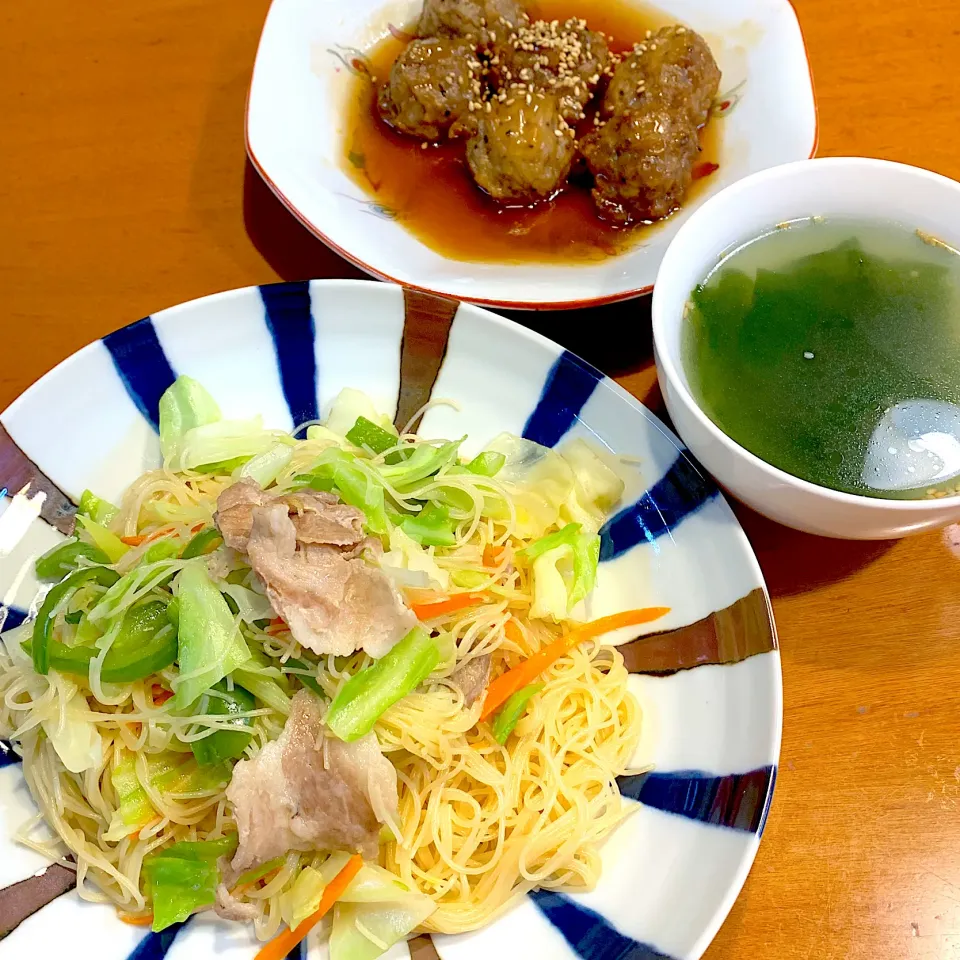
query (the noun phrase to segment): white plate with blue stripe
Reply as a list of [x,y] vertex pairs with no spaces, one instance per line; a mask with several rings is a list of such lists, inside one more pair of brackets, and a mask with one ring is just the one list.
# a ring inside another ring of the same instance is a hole
[[[422,936],[391,949],[389,958],[484,960],[491,956],[534,956],[541,960],[693,960],[701,956],[731,907],[753,862],[773,793],[783,720],[780,662],[770,604],[756,559],[736,519],[716,488],[668,429],[624,390],[586,363],[543,337],[477,307],[373,282],[312,281],[238,290],[183,304],[134,323],[86,347],[51,371],[0,416],[0,487],[15,493],[27,483],[46,494],[42,511],[14,551],[0,559],[0,589],[8,629],[25,618],[38,586],[24,565],[72,530],[74,505],[84,488],[113,499],[139,474],[158,465],[157,411],[160,395],[179,373],[199,379],[233,418],[262,414],[270,427],[287,428],[322,415],[346,385],[362,389],[401,424],[431,397],[455,400],[459,409],[439,405],[428,410],[420,431],[427,436],[468,436],[467,454],[504,430],[553,446],[578,434],[622,457],[627,486],[622,505],[603,527],[601,561],[592,614],[652,604],[670,606],[669,618],[639,642],[626,635],[622,649],[645,716],[637,762],[654,765],[651,773],[621,778],[621,791],[638,806],[603,849],[604,871],[597,890],[582,896],[540,891],[487,929],[463,936]],[[157,935],[119,923],[111,907],[81,901],[71,887],[71,873],[14,844],[10,836],[34,812],[13,753],[0,744],[0,958],[65,955],[94,960],[178,960],[215,953],[226,960],[251,960],[257,947],[249,931],[205,915]]]

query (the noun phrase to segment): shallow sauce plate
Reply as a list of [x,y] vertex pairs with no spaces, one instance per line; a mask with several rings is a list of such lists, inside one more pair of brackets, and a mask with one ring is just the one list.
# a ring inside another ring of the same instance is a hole
[[[812,155],[816,147],[816,118],[811,78],[799,26],[789,0],[735,0],[720,7],[708,0],[667,0],[654,6],[668,18],[687,24],[705,36],[722,70],[721,102],[728,105],[712,122],[721,123],[719,168],[676,215],[639,235],[637,244],[621,255],[577,265],[550,263],[477,263],[452,260],[430,249],[406,230],[396,212],[372,200],[344,170],[344,149],[355,60],[388,35],[390,25],[403,26],[416,20],[422,0],[359,0],[350,4],[335,4],[330,0],[274,0],[261,37],[246,111],[247,150],[253,164],[278,197],[305,226],[343,256],[374,275],[428,291],[478,303],[534,309],[578,307],[625,299],[650,290],[667,244],[690,212],[716,191],[752,172]],[[638,0],[620,0],[647,10]],[[582,13],[590,20],[589,4]]]
[[[205,384],[226,413],[237,418],[262,414],[267,425],[286,429],[324,413],[343,386],[362,388],[385,414],[413,413],[428,397],[453,399],[461,406],[429,409],[421,432],[428,437],[469,435],[464,451],[469,456],[502,430],[552,445],[579,435],[623,458],[626,495],[604,528],[601,569],[589,612],[593,617],[653,603],[673,608],[654,638],[636,642],[632,632],[620,639],[645,720],[635,765],[653,765],[653,773],[621,778],[621,790],[636,808],[603,849],[604,871],[597,890],[581,897],[543,891],[526,898],[492,926],[468,935],[423,937],[389,951],[390,958],[469,960],[526,954],[547,960],[619,958],[693,960],[701,955],[731,907],[753,860],[772,796],[782,721],[780,661],[769,603],[758,565],[742,531],[717,489],[661,423],[623,389],[550,341],[474,306],[445,302],[380,283],[316,280],[232,291],[164,310],[89,345],[49,373],[0,416],[0,488],[18,489],[28,480],[48,493],[43,512],[11,555],[0,558],[0,594],[8,605],[7,629],[22,619],[37,591],[30,559],[59,541],[72,523],[72,505],[85,487],[113,499],[139,474],[158,465],[157,403],[175,375],[188,374]],[[41,907],[0,942],[0,959],[69,954],[82,960],[181,959],[215,954],[228,960],[250,960],[257,950],[252,931],[205,914],[158,936],[119,922],[112,907],[83,902],[73,891],[57,898],[56,876],[32,877],[46,865],[39,856],[13,842],[10,835],[35,812],[16,763],[0,748],[0,889],[0,932],[22,913]],[[326,955],[314,944],[309,957]]]

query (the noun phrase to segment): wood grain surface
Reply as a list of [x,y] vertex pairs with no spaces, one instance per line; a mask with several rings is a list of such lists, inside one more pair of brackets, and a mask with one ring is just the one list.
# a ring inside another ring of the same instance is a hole
[[[308,235],[277,203],[245,161],[242,130],[245,95],[267,0],[104,0],[94,5],[67,0],[33,0],[0,7],[0,353],[0,409],[51,366],[90,340],[162,307],[215,291],[275,279],[358,276],[358,272]],[[871,545],[829,542],[790,532],[739,510],[770,585],[781,636],[786,706],[782,762],[773,809],[753,872],[707,956],[711,960],[840,960],[946,960],[960,955],[960,530]],[[893,3],[888,0],[797,0],[819,97],[821,155],[864,154],[906,161],[960,178],[960,21],[957,0]],[[647,305],[641,301],[584,314],[523,315],[519,318],[583,354],[656,408]],[[604,338],[604,325],[626,320],[633,335]]]

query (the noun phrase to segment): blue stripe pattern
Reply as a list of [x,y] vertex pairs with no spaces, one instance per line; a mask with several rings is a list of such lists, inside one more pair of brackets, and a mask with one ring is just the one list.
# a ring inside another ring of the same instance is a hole
[[546,890],[538,890],[530,894],[530,898],[548,920],[562,935],[578,956],[584,960],[671,960],[668,956],[645,944],[635,940],[623,934],[601,915],[557,892]]
[[775,780],[775,766],[766,766],[746,773],[716,776],[696,771],[661,773],[655,772],[617,778],[621,794],[649,807],[704,823],[760,835],[764,827]]
[[160,343],[151,318],[147,317],[105,336],[102,341],[110,353],[118,373],[131,399],[145,418],[149,421],[155,430],[159,431],[159,401],[164,392],[175,381],[175,374]]
[[129,956],[127,960],[163,960],[166,956],[175,939],[182,929],[190,922],[189,919],[181,923],[177,923],[159,932],[149,932],[139,943]]
[[21,757],[15,753],[9,741],[4,740],[0,740],[0,769],[9,766],[21,763]]
[[266,314],[266,323],[273,339],[283,393],[291,414],[294,426],[319,418],[318,401],[318,384],[315,348],[315,325],[311,310],[309,283],[304,281],[264,285],[259,288]]
[[680,455],[662,478],[633,504],[622,510],[605,523],[600,532],[601,540],[600,561],[612,560],[643,542],[651,543],[677,526],[681,521],[718,495],[718,489],[685,450]]
[[556,360],[545,381],[538,404],[529,417],[522,432],[524,438],[549,447],[555,446],[577,420],[582,409],[604,376],[600,371],[568,351],[564,351]]
[[0,631],[4,632],[14,629],[22,624],[27,619],[27,612],[16,607],[10,606],[6,608],[6,615],[0,627]]

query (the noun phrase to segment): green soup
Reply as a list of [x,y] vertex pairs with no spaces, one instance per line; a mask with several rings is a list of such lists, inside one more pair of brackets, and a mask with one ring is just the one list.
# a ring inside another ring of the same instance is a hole
[[727,435],[766,462],[813,483],[851,493],[893,498],[939,496],[960,489],[960,254],[934,238],[893,223],[814,219],[778,227],[728,253],[692,293],[683,327],[683,363],[693,392],[703,410]]

